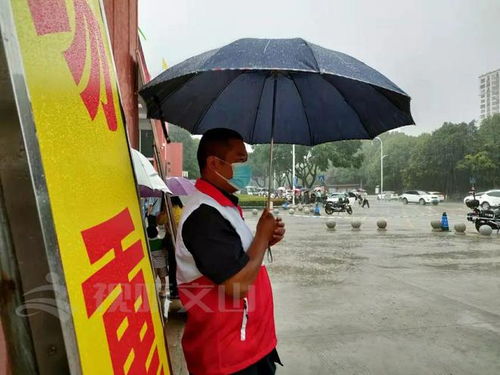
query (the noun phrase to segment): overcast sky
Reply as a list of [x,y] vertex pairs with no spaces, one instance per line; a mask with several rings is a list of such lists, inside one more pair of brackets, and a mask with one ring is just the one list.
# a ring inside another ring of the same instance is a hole
[[162,57],[172,66],[191,56],[226,44],[243,37],[280,38],[300,37],[324,47],[349,54],[381,72],[412,96],[412,110],[417,126],[403,128],[409,134],[417,134],[437,128],[445,121],[470,121],[479,117],[479,75],[500,68],[500,0],[253,0],[249,1],[229,0],[139,0],[139,24],[146,37],[142,42],[150,72],[154,76],[160,73]]

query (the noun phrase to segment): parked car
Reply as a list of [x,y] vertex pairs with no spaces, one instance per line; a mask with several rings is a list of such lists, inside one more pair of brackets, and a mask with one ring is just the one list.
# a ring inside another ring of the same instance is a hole
[[353,205],[356,200],[356,196],[352,193],[339,192],[335,192],[335,193],[330,194],[327,199],[327,203],[328,202],[340,203],[340,199],[347,203],[347,202],[351,205]]
[[437,195],[433,195],[425,191],[417,190],[410,190],[403,193],[400,198],[404,204],[415,203],[423,205],[428,204],[439,204],[439,198]]
[[443,202],[445,199],[445,195],[443,193],[435,191],[429,191],[429,194],[438,196],[440,202]]
[[377,200],[397,200],[399,199],[399,195],[393,191],[384,191],[384,192],[377,195]]
[[481,208],[484,210],[488,210],[492,207],[496,207],[500,206],[500,189],[496,189],[494,190],[490,190],[485,192],[478,197],[476,194],[476,199],[479,200]]
[[258,189],[260,188],[253,186],[246,186],[245,188],[241,190],[242,195],[243,194],[254,195],[258,195]]

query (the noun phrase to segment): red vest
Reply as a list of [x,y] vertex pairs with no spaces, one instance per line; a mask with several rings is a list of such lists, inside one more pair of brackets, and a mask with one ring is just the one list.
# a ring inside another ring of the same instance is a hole
[[[199,277],[192,281],[179,284],[179,295],[182,302],[187,311],[188,316],[182,341],[183,349],[189,372],[195,375],[227,375],[241,370],[257,362],[274,349],[277,343],[274,321],[274,311],[272,289],[266,268],[262,266],[254,283],[250,288],[246,299],[234,299],[225,295],[222,286],[217,285],[204,276]],[[212,186],[202,181],[197,183],[197,188],[203,193],[208,195],[216,200],[218,204],[225,206],[229,205],[227,198],[224,200],[219,197],[220,192],[211,190]]]

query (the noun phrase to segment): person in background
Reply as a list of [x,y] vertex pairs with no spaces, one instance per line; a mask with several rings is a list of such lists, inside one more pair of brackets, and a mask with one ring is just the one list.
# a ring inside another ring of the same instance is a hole
[[[168,256],[169,276],[169,286],[170,292],[169,299],[171,300],[179,298],[178,291],[176,275],[177,271],[177,268],[175,256],[175,247],[169,245],[171,244],[166,244],[167,252]],[[173,224],[174,231],[178,236],[177,229],[181,219],[183,209],[183,205],[181,199],[177,196],[173,196],[169,199],[171,199],[172,210]]]
[[175,224],[175,228],[177,228],[180,222],[181,214],[182,216],[183,205],[181,199],[177,196],[172,196],[171,199],[172,206],[173,212],[173,216]]
[[365,195],[362,199],[362,207],[363,209],[366,205],[368,209],[369,208],[370,208],[369,202],[366,196]]
[[159,293],[160,297],[166,297],[167,294],[166,289],[166,279],[168,274],[167,269],[167,252],[164,243],[164,239],[159,237],[158,229],[156,223],[156,217],[150,214],[152,209],[148,207],[147,226],[146,230],[148,238],[149,246],[151,253],[152,264],[156,276],[160,279],[161,287]]

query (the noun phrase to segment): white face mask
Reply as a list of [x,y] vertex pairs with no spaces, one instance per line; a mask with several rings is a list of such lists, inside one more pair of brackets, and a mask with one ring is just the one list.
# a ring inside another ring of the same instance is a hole
[[241,162],[231,163],[228,162],[219,158],[217,158],[227,164],[231,164],[233,177],[230,179],[228,179],[220,174],[220,173],[214,170],[217,175],[225,180],[231,186],[238,191],[246,187],[250,183],[252,172],[250,165]]

